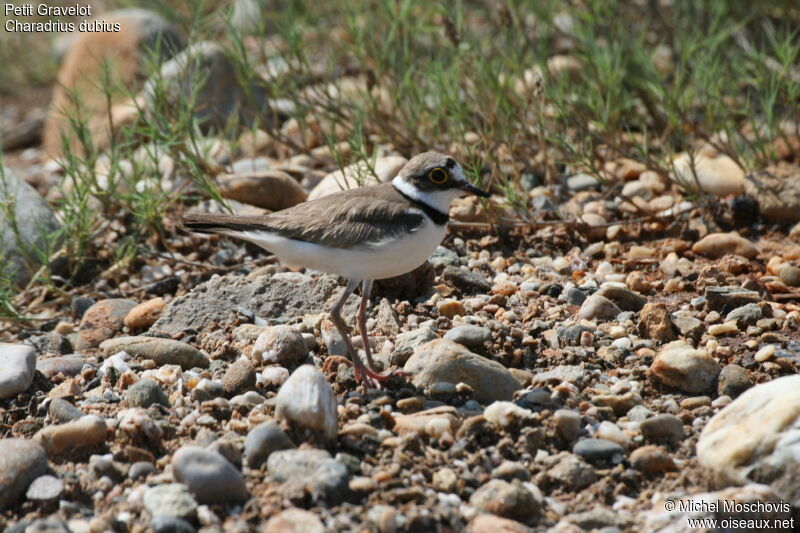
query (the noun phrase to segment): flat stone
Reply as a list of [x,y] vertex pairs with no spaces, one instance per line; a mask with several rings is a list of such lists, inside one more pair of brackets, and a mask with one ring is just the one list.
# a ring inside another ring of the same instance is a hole
[[751,303],[757,303],[761,301],[762,297],[758,292],[737,287],[727,286],[720,287],[710,286],[705,288],[705,295],[707,308],[712,311],[717,311],[721,313],[726,313],[732,310]]
[[15,438],[0,439],[0,487],[4,487],[0,494],[0,509],[5,509],[14,505],[26,492],[33,481],[40,476],[45,474],[48,469],[48,460],[44,449],[34,441]]
[[702,321],[694,317],[688,316],[676,316],[673,320],[674,326],[679,330],[681,334],[695,341],[699,340],[705,330],[705,326]]
[[467,533],[531,533],[532,530],[520,522],[504,518],[491,514],[480,514],[472,519],[467,526]]
[[327,451],[318,449],[279,450],[272,453],[267,460],[267,471],[276,481],[284,483],[283,491],[288,494],[298,490],[302,492],[308,492],[314,501],[324,503],[328,505],[336,505],[343,500],[348,484],[348,472],[346,466],[333,459]]
[[123,351],[136,358],[143,359],[152,359],[159,365],[179,365],[185,371],[196,367],[207,368],[210,362],[207,356],[187,343],[175,340],[163,338],[140,336],[129,336],[106,340],[101,346],[106,357],[118,352]]
[[488,328],[472,325],[462,325],[451,329],[445,334],[443,338],[463,345],[471,349],[482,348],[484,344],[490,341],[492,337],[491,332]]
[[162,515],[153,516],[149,526],[153,529],[153,533],[195,533],[196,530],[192,524],[186,520],[177,517]]
[[143,501],[145,509],[154,517],[161,516],[175,517],[187,520],[194,520],[197,510],[197,503],[190,493],[186,485],[179,483],[169,483],[171,484],[157,485],[149,488],[144,492]]
[[555,464],[549,468],[546,472],[547,477],[560,483],[566,488],[570,490],[580,490],[594,483],[597,479],[597,474],[594,468],[576,455],[568,452],[563,452],[560,457],[556,456],[553,460]]
[[108,428],[103,418],[93,415],[86,415],[78,419],[64,424],[47,426],[40,430],[34,435],[33,440],[40,444],[50,458],[55,458],[67,453],[95,446],[104,442],[108,435]]
[[247,466],[254,469],[260,468],[267,460],[273,452],[294,448],[295,444],[291,440],[275,421],[267,421],[256,426],[248,432],[244,444],[244,456]]
[[473,353],[463,346],[444,339],[436,339],[420,346],[404,366],[404,370],[413,376],[412,380],[415,385],[426,388],[437,382],[466,383],[475,391],[475,399],[479,402],[487,404],[497,401],[507,401],[512,399],[513,393],[521,387],[510,372],[503,365]]
[[124,317],[136,306],[136,302],[126,299],[106,299],[93,304],[84,314],[81,320],[77,338],[74,344],[75,349],[79,351],[92,349],[97,347],[104,341],[112,337],[124,328]]
[[36,352],[31,346],[16,344],[0,343],[0,400],[13,397],[29,388],[33,381],[36,364]]
[[75,354],[56,357],[42,358],[37,358],[36,363],[36,370],[40,371],[45,377],[50,378],[60,373],[68,377],[78,376],[85,365],[95,366],[90,359],[82,355]]
[[306,200],[306,193],[297,181],[288,174],[279,170],[264,170],[254,172],[231,174],[224,174],[217,177],[220,192],[223,197],[259,207],[273,211],[277,211],[292,207]]
[[392,363],[400,366],[405,365],[408,360],[413,354],[418,347],[437,338],[436,332],[431,327],[422,327],[414,330],[398,334],[395,340],[395,349],[392,355]]
[[491,282],[483,276],[472,271],[464,267],[449,266],[444,269],[441,275],[442,282],[459,290],[465,294],[470,294],[487,293],[491,290],[492,286]]
[[303,365],[293,372],[289,378],[281,387],[276,398],[276,416],[298,426],[307,428],[317,432],[326,440],[332,441],[336,438],[338,417],[336,396],[333,391],[330,384],[322,373],[312,365]]
[[434,251],[428,261],[435,267],[460,266],[460,260],[457,253],[443,246],[438,246]]
[[575,443],[572,450],[575,454],[589,461],[612,461],[618,457],[624,457],[624,450],[620,445],[614,442],[603,439],[591,438],[582,439]]
[[663,347],[656,356],[649,370],[650,375],[654,376],[663,384],[671,387],[675,387],[687,393],[694,394],[705,392],[713,387],[720,371],[718,362],[704,350],[696,349],[682,341],[675,341]]
[[[338,297],[342,289],[334,276],[323,276],[298,282],[267,276],[247,277],[233,274],[213,278],[172,301],[166,308],[157,322],[151,327],[151,331],[172,335],[188,330],[202,331],[213,323],[223,323],[240,315],[235,309],[244,307],[258,317],[267,321],[300,319],[306,314],[317,314],[329,308],[333,299]],[[348,316],[356,310],[358,299],[352,295],[342,314]]]
[[240,502],[245,500],[249,497],[243,476],[223,455],[194,445],[184,445],[173,455],[172,464],[174,475],[176,480],[186,485],[199,504],[218,504],[230,502]]

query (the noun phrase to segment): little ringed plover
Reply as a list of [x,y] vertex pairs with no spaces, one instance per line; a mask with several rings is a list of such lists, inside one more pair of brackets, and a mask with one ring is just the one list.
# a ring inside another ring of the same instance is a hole
[[[366,327],[366,310],[373,281],[407,273],[425,262],[444,238],[449,217],[449,207],[452,200],[466,192],[487,198],[490,194],[467,182],[460,166],[452,157],[436,152],[425,152],[410,159],[391,182],[344,191],[263,216],[245,216],[199,213],[184,214],[183,225],[189,232],[214,233],[249,241],[276,255],[283,263],[340,275],[348,280],[346,288],[330,310],[330,318],[345,342],[357,381],[384,380],[391,376],[376,373],[369,346]],[[361,299],[357,320],[368,364],[364,365],[351,342],[340,314],[343,304],[361,283]]]

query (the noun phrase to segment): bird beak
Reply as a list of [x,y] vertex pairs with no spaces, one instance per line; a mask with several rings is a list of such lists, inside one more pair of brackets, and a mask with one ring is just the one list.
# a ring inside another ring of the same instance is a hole
[[491,196],[491,194],[465,181],[461,186],[461,189],[467,192],[475,195],[481,197],[487,198]]

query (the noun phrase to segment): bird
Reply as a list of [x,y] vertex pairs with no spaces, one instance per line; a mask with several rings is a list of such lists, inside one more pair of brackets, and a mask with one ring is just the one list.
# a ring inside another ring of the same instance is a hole
[[[188,212],[183,216],[182,225],[185,230],[196,233],[211,233],[248,241],[272,253],[285,265],[297,266],[338,275],[348,280],[345,289],[329,310],[330,319],[344,340],[348,357],[353,363],[356,382],[378,384],[394,375],[377,373],[370,349],[366,326],[366,313],[373,281],[405,274],[424,264],[444,238],[449,220],[449,206],[454,199],[465,194],[488,198],[491,194],[467,181],[462,168],[451,156],[429,150],[412,157],[389,182],[342,191],[265,215],[252,216]],[[361,360],[351,341],[340,313],[347,299],[361,284],[361,299],[356,319],[368,365]]]

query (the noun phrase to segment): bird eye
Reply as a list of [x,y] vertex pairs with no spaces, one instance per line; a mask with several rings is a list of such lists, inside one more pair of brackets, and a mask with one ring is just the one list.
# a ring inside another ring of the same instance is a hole
[[438,185],[445,183],[449,177],[448,173],[443,169],[439,167],[429,170],[428,176],[431,182]]

